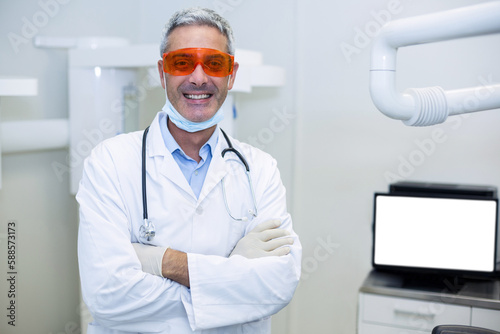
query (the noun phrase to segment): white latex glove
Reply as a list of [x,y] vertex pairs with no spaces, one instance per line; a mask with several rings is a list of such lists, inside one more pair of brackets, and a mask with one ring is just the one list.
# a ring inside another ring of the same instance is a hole
[[169,247],[159,247],[137,243],[132,243],[132,244],[142,266],[142,270],[147,273],[162,277],[162,262],[164,254]]
[[229,256],[240,255],[246,258],[258,258],[266,256],[281,256],[289,254],[291,248],[285,245],[292,245],[294,241],[293,238],[287,238],[285,237],[291,234],[286,230],[277,228],[281,225],[281,220],[270,220],[258,225],[244,237],[240,239]]

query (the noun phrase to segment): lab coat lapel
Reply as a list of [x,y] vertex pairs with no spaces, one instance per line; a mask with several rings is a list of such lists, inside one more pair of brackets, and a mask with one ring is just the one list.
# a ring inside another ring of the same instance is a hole
[[197,199],[192,189],[188,183],[186,179],[179,166],[170,153],[167,153],[164,158],[160,169],[160,173],[166,177],[180,188],[189,194],[195,199]]
[[[196,198],[193,192],[179,166],[167,149],[163,140],[159,123],[161,119],[158,114],[156,118],[152,123],[148,136],[148,147],[149,157],[154,157],[154,163],[158,165],[157,171],[168,179],[181,189],[192,196],[195,200]],[[160,156],[164,156],[162,160]]]
[[222,151],[227,145],[221,132],[219,128],[216,129],[219,133],[218,141],[215,149],[213,153],[212,159],[198,200],[198,203],[201,203],[208,194],[217,186],[224,176],[228,173],[227,166],[224,159],[221,154]]

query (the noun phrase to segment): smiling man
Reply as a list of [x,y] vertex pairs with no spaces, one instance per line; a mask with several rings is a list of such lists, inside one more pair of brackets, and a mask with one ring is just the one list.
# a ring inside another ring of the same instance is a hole
[[[172,31],[164,54],[168,64],[164,64],[164,60],[158,61],[158,69],[163,83],[168,77],[167,86],[167,97],[175,109],[184,112],[186,117],[195,122],[203,122],[210,118],[218,111],[225,99],[228,91],[233,85],[238,66],[227,52],[227,42],[225,37],[217,28],[204,26],[181,26]],[[229,75],[222,71],[225,65],[228,69]],[[195,59],[199,60],[201,64],[194,64]],[[189,76],[182,75],[192,70]],[[164,69],[172,74],[164,74]],[[211,64],[217,70],[211,70]]]
[[118,136],[99,144],[86,161],[77,199],[80,205],[80,219],[78,251],[83,298],[94,318],[87,333],[270,333],[270,317],[290,303],[300,276],[301,246],[286,208],[285,191],[274,159],[264,152],[228,136],[217,125],[223,118],[222,105],[235,80],[239,65],[235,62],[232,31],[227,21],[209,9],[194,8],[177,12],[165,27],[158,64],[159,75],[166,93],[166,104],[146,130]]

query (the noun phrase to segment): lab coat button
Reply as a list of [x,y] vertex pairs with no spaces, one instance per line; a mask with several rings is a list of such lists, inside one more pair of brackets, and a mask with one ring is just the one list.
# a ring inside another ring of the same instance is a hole
[[199,205],[196,209],[196,214],[201,215],[203,212],[203,208],[200,206]]

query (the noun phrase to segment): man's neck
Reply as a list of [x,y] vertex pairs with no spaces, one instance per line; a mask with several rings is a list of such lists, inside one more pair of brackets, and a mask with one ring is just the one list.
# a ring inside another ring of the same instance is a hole
[[213,126],[207,129],[196,132],[191,133],[186,131],[179,128],[168,118],[167,123],[168,129],[173,137],[184,152],[187,155],[196,161],[199,162],[201,159],[199,152],[201,148],[210,138],[216,129],[216,125]]

